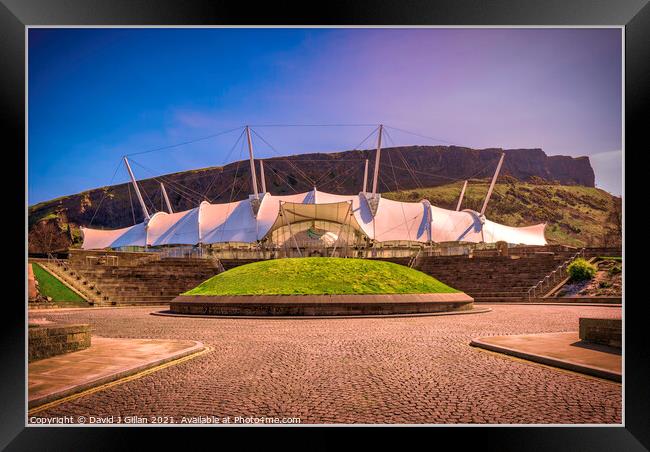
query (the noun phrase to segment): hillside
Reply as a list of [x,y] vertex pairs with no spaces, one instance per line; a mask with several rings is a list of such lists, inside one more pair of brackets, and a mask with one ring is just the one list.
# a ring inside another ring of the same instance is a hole
[[[557,225],[552,237],[572,243],[581,242],[583,222],[604,215],[604,211],[589,211],[591,205],[608,209],[614,202],[612,197],[594,188],[594,174],[587,157],[547,156],[541,149],[473,149],[450,146],[413,146],[382,149],[379,192],[404,192],[403,196],[416,196],[419,187],[437,187],[430,200],[443,206],[456,207],[452,199],[460,192],[456,185],[444,185],[452,181],[468,177],[487,180],[492,174],[502,151],[506,154],[501,174],[523,183],[542,180],[588,190],[584,193],[562,192],[560,196],[568,197],[562,208],[567,210],[568,219],[552,217],[550,221]],[[130,184],[120,184],[90,190],[29,206],[29,250],[36,253],[67,248],[70,244],[79,240],[79,226],[110,228],[124,227],[142,221],[143,217]],[[267,189],[274,194],[287,194],[311,190],[315,185],[319,190],[340,194],[358,193],[362,189],[364,160],[369,158],[371,175],[375,150],[355,150],[346,152],[305,154],[264,159]],[[159,181],[165,182],[172,206],[176,211],[194,208],[203,200],[218,203],[244,199],[252,191],[248,161],[239,161],[228,165],[175,173],[138,181],[150,213],[162,210],[162,200]],[[516,224],[524,215],[512,211],[513,207],[498,201],[498,189],[488,217],[506,224]],[[536,191],[517,191],[521,210],[525,206],[539,210],[538,198],[548,199]],[[551,216],[554,210],[550,207],[531,219]],[[135,164],[133,169],[140,178],[147,174]],[[472,202],[473,190],[481,190],[478,186],[470,189],[468,202]],[[598,227],[585,229],[602,235]],[[601,201],[588,201],[589,196]]]
[[[485,215],[491,220],[511,226],[523,226],[547,222],[546,237],[548,242],[576,246],[611,246],[620,245],[621,229],[621,199],[594,187],[525,183],[506,177],[499,177]],[[444,186],[387,193],[383,194],[386,198],[404,201],[417,201],[424,198],[429,200],[433,205],[455,210],[462,186],[462,181]],[[489,186],[489,180],[469,180],[461,209],[480,210]]]

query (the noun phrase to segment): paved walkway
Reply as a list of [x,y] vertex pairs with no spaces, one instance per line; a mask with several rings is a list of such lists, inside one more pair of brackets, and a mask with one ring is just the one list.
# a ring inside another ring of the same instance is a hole
[[298,417],[302,423],[400,423],[404,424],[485,423],[531,424],[546,423],[588,424],[593,423],[621,423],[621,384],[481,350],[469,345],[474,337],[577,331],[579,317],[621,317],[621,308],[574,306],[532,306],[491,304],[488,314],[378,319],[204,319],[154,316],[150,314],[162,308],[106,309],[37,313],[53,320],[92,324],[94,333],[106,337],[199,340],[212,350],[198,357],[116,386],[54,406],[37,415],[49,418],[68,415],[93,416],[167,416],[161,421],[180,423],[191,416]]
[[594,344],[590,344],[581,340],[577,331],[575,332],[549,333],[526,335],[495,336],[473,339],[472,345],[494,351],[545,364],[617,381],[621,381],[622,358],[620,349]]
[[28,403],[30,408],[112,381],[201,350],[203,345],[191,340],[129,339],[116,339],[91,336],[91,348],[32,362],[28,367]]

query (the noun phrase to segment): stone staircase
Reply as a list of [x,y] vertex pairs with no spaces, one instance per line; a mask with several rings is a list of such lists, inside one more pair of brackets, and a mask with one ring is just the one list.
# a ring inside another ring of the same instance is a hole
[[493,253],[473,253],[472,257],[462,255],[456,256],[426,256],[424,252],[410,257],[386,258],[377,258],[377,260],[387,261],[407,266],[424,272],[455,288],[463,291],[479,302],[514,302],[529,301],[532,297],[541,297],[553,288],[552,282],[561,280],[566,265],[578,255],[587,259],[599,256],[621,256],[621,248],[587,248],[581,249],[560,245],[514,247],[509,250],[510,256],[498,256],[495,249]]
[[108,300],[102,292],[94,283],[90,282],[77,271],[71,267],[67,261],[58,259],[51,258],[49,259],[33,259],[40,265],[61,281],[64,284],[81,296],[89,303],[95,305],[103,305],[108,304]]
[[[41,265],[94,305],[158,305],[167,303],[177,296],[219,273],[241,265],[256,262],[262,259],[226,259],[218,260],[182,257],[163,257],[142,253],[112,253],[119,258],[100,260],[87,259],[80,251],[73,259],[65,260],[51,258],[47,260],[39,259]],[[511,301],[515,302],[528,300],[531,289],[576,252],[574,248],[531,248],[520,251],[518,256],[427,256],[422,253],[410,257],[380,258],[376,259],[413,267],[428,274],[453,287],[467,293],[479,302]],[[620,249],[585,249],[585,257],[606,255],[611,256],[620,255]]]
[[556,268],[564,260],[552,253],[521,257],[498,256],[492,257],[469,258],[465,256],[421,256],[415,268],[434,277],[448,285],[464,292],[471,296],[478,302],[516,302],[528,300],[528,290]]
[[157,260],[146,261],[137,266],[131,265],[126,266],[112,265],[66,265],[73,272],[87,282],[88,286],[93,288],[102,299],[98,304],[107,305],[155,305],[166,304],[181,293],[190,289],[220,272],[218,262],[210,259],[194,258],[164,258]]

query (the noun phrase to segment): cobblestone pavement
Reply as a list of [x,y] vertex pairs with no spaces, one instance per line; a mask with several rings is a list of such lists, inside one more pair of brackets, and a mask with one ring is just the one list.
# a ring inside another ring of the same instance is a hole
[[107,337],[192,339],[201,341],[212,349],[210,353],[132,381],[49,408],[37,416],[170,416],[179,424],[183,416],[298,417],[304,423],[621,423],[621,385],[480,350],[468,345],[472,338],[493,335],[571,331],[577,331],[579,316],[621,317],[621,309],[601,307],[493,305],[490,313],[465,315],[374,319],[199,319],[162,317],[149,314],[162,308],[107,309],[37,314],[52,320],[91,323],[94,334]]

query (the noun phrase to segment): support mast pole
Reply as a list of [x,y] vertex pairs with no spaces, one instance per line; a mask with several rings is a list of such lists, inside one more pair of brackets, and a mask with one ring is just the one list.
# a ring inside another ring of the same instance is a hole
[[499,174],[505,155],[505,153],[502,153],[498,164],[492,180],[487,194],[482,208],[479,215],[484,215],[489,201],[492,194],[493,189]]
[[163,183],[161,181],[160,183],[161,189],[163,197],[169,213],[171,214],[174,213],[172,208],[165,188]]
[[246,125],[246,131],[249,151],[249,155],[251,171],[252,180],[255,197],[257,199],[259,199],[259,195],[258,191],[257,182],[256,171],[254,163],[253,147],[252,142],[250,131],[250,127]]
[[133,173],[126,156],[124,156],[123,159],[126,167],[131,179],[132,185],[133,185],[142,210],[144,215],[145,221],[149,221],[150,217],[144,202],[140,191]]
[[379,171],[380,158],[381,150],[381,146],[383,130],[383,124],[379,124],[378,142],[375,162],[374,173],[373,185],[372,194],[376,194],[377,190]]
[[264,169],[263,160],[260,160],[260,172],[262,187],[262,192],[265,193],[266,193],[266,186]]
[[363,178],[363,188],[362,192],[364,193],[367,192],[367,188],[368,172],[368,159],[365,159],[364,180]]
[[465,180],[463,185],[459,199],[457,204],[456,211],[459,211],[463,200],[464,195],[468,182],[469,181]]

